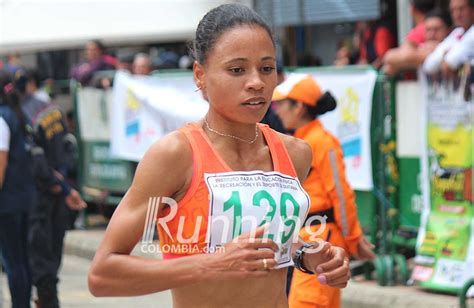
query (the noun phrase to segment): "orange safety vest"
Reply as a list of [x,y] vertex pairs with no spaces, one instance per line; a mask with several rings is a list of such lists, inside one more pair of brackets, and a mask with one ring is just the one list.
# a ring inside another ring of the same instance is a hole
[[[310,197],[311,201],[311,205],[309,215],[322,211],[333,210],[336,228],[326,228],[326,231],[321,234],[320,238],[342,247],[351,255],[356,254],[359,240],[362,232],[358,219],[354,193],[346,179],[342,148],[337,138],[325,129],[319,120],[315,120],[295,131],[294,136],[304,140],[309,143],[312,149],[313,156],[311,170],[303,186]],[[309,236],[302,228],[300,235],[304,240],[308,240]],[[310,230],[314,231],[318,230],[321,226],[312,226]],[[329,237],[329,230],[331,230],[331,234]]]
[[[193,177],[190,185],[182,200],[178,202],[177,212],[173,219],[166,223],[167,230],[165,230],[161,224],[157,225],[164,260],[193,254],[204,253],[208,244],[206,240],[208,231],[210,198],[209,197],[209,191],[206,185],[204,173],[219,173],[232,171],[214,148],[207,135],[199,125],[192,123],[185,126],[180,129],[187,139],[191,147],[193,155]],[[283,142],[275,131],[263,124],[258,124],[269,148],[273,164],[274,170],[286,175],[296,178],[297,176],[295,169]],[[197,242],[188,244],[184,243],[178,239],[178,231],[182,234],[181,238],[188,239],[192,238],[197,229],[199,233]],[[183,230],[179,230],[179,223],[180,219],[184,219],[186,223],[182,225]],[[199,225],[196,219],[199,215],[203,218]],[[168,215],[168,211],[164,211],[160,217]]]
[[[332,134],[326,131],[319,120],[315,120],[295,131],[295,137],[300,138],[309,143],[313,151],[312,168],[303,186],[309,195],[311,200],[310,214],[329,212],[333,213],[334,222],[327,224],[324,230],[318,237],[329,242],[334,245],[344,248],[349,254],[354,255],[357,251],[358,242],[362,232],[358,220],[354,193],[346,180],[343,159],[343,152],[339,142]],[[289,308],[340,308],[340,289],[327,286],[319,283],[315,276],[295,271],[293,275],[289,298]],[[310,236],[303,227],[299,234],[305,242],[310,240]],[[310,227],[312,232],[320,231],[321,225],[315,225]]]

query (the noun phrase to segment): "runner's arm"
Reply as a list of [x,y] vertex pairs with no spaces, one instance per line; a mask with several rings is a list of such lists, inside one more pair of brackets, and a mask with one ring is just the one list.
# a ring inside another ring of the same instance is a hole
[[134,247],[142,236],[146,218],[148,199],[152,197],[166,196],[171,197],[183,186],[188,169],[191,168],[192,154],[183,147],[183,137],[178,133],[173,133],[155,144],[151,148],[145,155],[138,167],[132,185],[117,208],[109,224],[104,237],[94,258],[88,277],[89,289],[96,296],[133,295],[148,294],[184,285],[198,282],[204,275],[200,270],[199,258],[183,258],[165,261],[154,259],[148,259],[129,255]]
[[[186,179],[190,179],[192,172],[192,153],[182,133],[173,133],[157,143],[149,150],[139,165],[132,185],[113,215],[101,244],[94,258],[88,277],[89,289],[94,296],[133,296],[147,294],[208,281],[232,280],[253,277],[264,277],[269,275],[269,271],[262,270],[262,259],[267,259],[269,268],[274,266],[274,253],[278,248],[274,241],[250,240],[248,234],[240,236],[241,240],[237,243],[228,243],[225,247],[225,252],[210,254],[199,254],[170,260],[148,259],[129,255],[142,235],[145,224],[148,200],[151,197],[179,197],[186,189]],[[157,215],[161,215],[159,209]],[[263,233],[263,229],[257,231]]]

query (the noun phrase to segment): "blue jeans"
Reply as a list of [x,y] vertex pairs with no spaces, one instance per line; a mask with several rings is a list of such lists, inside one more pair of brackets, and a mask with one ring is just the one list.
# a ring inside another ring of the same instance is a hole
[[0,247],[3,263],[7,274],[12,302],[12,308],[26,308],[30,307],[31,289],[31,278],[30,269],[28,263],[27,247],[28,223],[28,214],[24,212],[18,213],[10,213],[0,214]]

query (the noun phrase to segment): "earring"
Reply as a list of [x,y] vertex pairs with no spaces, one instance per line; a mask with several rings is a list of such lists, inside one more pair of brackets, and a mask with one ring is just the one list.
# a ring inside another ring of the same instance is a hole
[[201,90],[201,87],[199,86],[193,91],[196,92],[197,92]]

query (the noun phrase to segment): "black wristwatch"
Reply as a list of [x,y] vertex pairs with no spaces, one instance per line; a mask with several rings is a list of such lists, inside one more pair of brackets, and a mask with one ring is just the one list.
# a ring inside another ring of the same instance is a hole
[[306,249],[313,248],[313,244],[308,243],[304,243],[301,247],[297,249],[293,258],[294,266],[299,270],[304,273],[310,274],[314,274],[315,273],[309,270],[304,266],[303,259],[304,254]]

